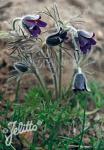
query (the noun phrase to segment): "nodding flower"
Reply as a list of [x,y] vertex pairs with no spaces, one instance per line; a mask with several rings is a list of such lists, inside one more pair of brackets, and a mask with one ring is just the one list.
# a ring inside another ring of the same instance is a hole
[[91,49],[92,45],[95,45],[96,43],[95,38],[94,40],[95,33],[91,33],[84,30],[78,30],[77,32],[77,36],[79,36],[75,38],[76,40],[76,42],[83,54],[87,54]]
[[77,92],[78,91],[90,91],[90,89],[88,87],[87,83],[87,79],[85,75],[82,71],[80,67],[79,67],[77,71],[74,76],[73,83],[72,87],[73,91]]
[[24,73],[28,71],[28,66],[25,64],[20,62],[18,63],[14,63],[14,67],[17,72],[20,73]]
[[32,16],[33,15],[27,15],[29,16],[25,16],[22,20],[22,23],[23,27],[30,35],[34,37],[38,37],[39,34],[41,34],[41,29],[39,28],[44,27],[48,26],[47,25],[47,23],[41,20],[41,16],[40,15],[36,15]]
[[65,29],[60,28],[58,32],[51,35],[47,37],[46,42],[47,45],[52,46],[56,46],[60,44],[66,40],[67,38],[67,31],[63,30]]

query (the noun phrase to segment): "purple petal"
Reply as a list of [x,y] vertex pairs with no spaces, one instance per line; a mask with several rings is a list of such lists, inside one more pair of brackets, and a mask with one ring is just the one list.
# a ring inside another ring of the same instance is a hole
[[92,38],[91,37],[90,41],[92,45],[96,45],[96,41]]
[[85,46],[88,42],[88,39],[85,38],[81,36],[79,36],[78,39],[79,39],[79,43],[81,47]]
[[30,27],[34,26],[35,23],[36,25],[35,21],[34,21],[29,17],[25,17],[22,21],[23,25],[27,25],[25,26]]
[[41,27],[46,27],[47,25],[47,23],[40,20],[38,20],[37,23],[38,26]]
[[41,32],[40,28],[37,26],[36,26],[31,30],[29,30],[31,35],[35,37],[37,37]]
[[88,51],[86,47],[82,47],[80,48],[83,54],[86,54]]
[[91,44],[89,43],[85,45],[86,46],[80,47],[80,48],[83,53],[84,54],[85,54],[91,50]]
[[95,35],[94,34],[93,32],[88,32],[84,30],[79,30],[78,33],[78,35],[82,36],[86,38],[91,38]]

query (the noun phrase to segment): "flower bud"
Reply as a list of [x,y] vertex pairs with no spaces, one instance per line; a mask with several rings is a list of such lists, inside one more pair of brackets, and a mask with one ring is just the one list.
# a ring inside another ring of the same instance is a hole
[[28,71],[28,66],[26,64],[22,63],[15,63],[14,66],[15,70],[19,72],[23,73],[27,71]]

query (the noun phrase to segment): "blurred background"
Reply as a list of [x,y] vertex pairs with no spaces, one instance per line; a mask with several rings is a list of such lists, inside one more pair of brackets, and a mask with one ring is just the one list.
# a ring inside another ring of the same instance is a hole
[[[0,30],[3,31],[3,30],[8,31],[11,29],[11,24],[12,20],[16,17],[20,17],[27,14],[35,14],[36,11],[40,11],[44,10],[45,7],[49,7],[48,8],[52,7],[53,3],[56,2],[59,9],[60,14],[65,21],[68,21],[73,20],[77,22],[77,17],[81,18],[81,23],[76,24],[77,27],[91,31],[95,32],[97,41],[97,45],[94,49],[93,54],[90,59],[95,62],[95,63],[89,66],[87,71],[89,71],[93,74],[87,77],[91,80],[94,79],[104,83],[104,0],[52,0],[0,0]],[[0,91],[5,92],[5,99],[9,99],[12,101],[14,98],[14,92],[15,86],[14,88],[15,82],[7,85],[7,82],[8,74],[12,67],[12,63],[9,57],[10,51],[7,47],[6,45],[6,41],[0,40]],[[63,81],[65,82],[62,84],[66,84],[68,80],[72,77],[72,61],[70,60],[68,61],[66,60],[65,68],[63,72],[64,72]],[[35,81],[30,77],[25,77],[27,82],[21,84],[21,87],[23,92],[21,93],[25,93],[26,89],[27,91],[30,85],[31,88],[31,85],[35,85]],[[51,84],[51,80],[48,75],[47,73],[45,78],[47,83]],[[48,19],[48,27],[50,28],[52,25]],[[23,99],[23,95],[21,95],[21,100]],[[73,19],[76,18],[75,20]]]

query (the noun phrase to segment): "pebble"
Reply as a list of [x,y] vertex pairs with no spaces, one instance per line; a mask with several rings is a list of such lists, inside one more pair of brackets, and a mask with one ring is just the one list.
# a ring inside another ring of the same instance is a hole
[[96,36],[98,40],[103,40],[104,39],[104,35],[102,31],[100,30],[99,29],[96,33]]

